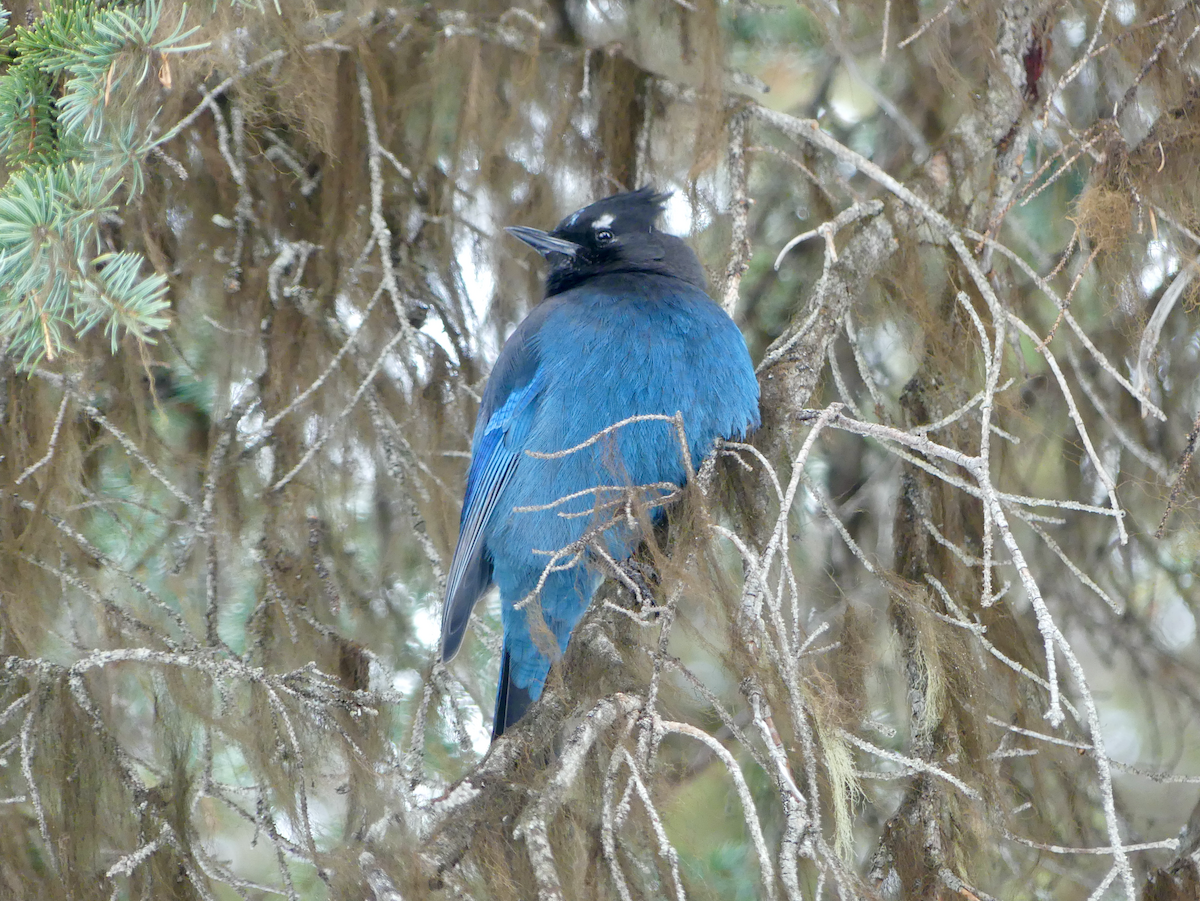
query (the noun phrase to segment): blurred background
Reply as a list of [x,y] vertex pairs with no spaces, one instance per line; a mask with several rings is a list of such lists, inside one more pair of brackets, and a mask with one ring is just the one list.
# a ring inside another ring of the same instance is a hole
[[[1200,11],[1188,2],[539,0],[522,3],[9,3],[0,106],[0,710],[0,897],[31,898],[1196,898],[1200,813],[1197,476],[1192,463],[1200,406],[1195,264],[1200,248]],[[478,396],[505,337],[541,298],[543,262],[501,230],[514,223],[546,229],[593,199],[646,184],[673,193],[662,226],[692,244],[760,366],[764,427],[751,444],[722,454],[707,491],[682,503],[665,542],[641,554],[656,574],[654,610],[607,585],[537,715],[485,760],[499,656],[498,600],[481,604],[460,657],[435,669],[445,571],[453,549]]]

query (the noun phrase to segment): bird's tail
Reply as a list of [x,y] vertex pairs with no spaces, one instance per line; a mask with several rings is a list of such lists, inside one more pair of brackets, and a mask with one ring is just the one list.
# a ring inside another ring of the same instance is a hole
[[511,679],[511,657],[507,644],[503,653],[495,712],[492,738],[493,742],[498,738],[511,726],[518,722],[524,715],[535,699],[529,688],[519,688]]

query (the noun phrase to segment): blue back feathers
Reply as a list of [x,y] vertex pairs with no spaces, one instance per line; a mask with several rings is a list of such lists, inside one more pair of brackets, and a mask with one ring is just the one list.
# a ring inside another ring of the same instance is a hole
[[[547,299],[523,321],[506,343],[485,389],[475,430],[458,543],[449,573],[442,631],[442,657],[448,661],[459,649],[472,608],[493,582],[500,587],[504,645],[494,738],[517,720],[540,694],[553,657],[559,656],[602,579],[584,552],[571,568],[544,574],[555,553],[577,541],[602,519],[597,507],[623,498],[625,487],[658,483],[684,484],[686,471],[674,425],[660,421],[631,424],[575,453],[544,460],[525,452],[554,453],[579,445],[614,423],[637,415],[682,413],[691,457],[697,467],[718,438],[742,438],[759,425],[758,387],[744,341],[731,319],[705,294],[703,269],[685,243],[653,227],[666,197],[647,189],[603,199],[565,219],[550,235],[529,228],[511,230],[548,258]],[[619,561],[631,555],[641,537],[627,526],[613,526],[598,538]],[[518,607],[542,581],[538,598]],[[539,601],[547,633],[534,612]]]

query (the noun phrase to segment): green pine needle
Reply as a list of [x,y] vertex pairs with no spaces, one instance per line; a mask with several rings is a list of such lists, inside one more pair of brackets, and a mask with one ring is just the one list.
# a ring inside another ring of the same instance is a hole
[[[144,275],[145,259],[136,252],[103,253],[99,223],[115,210],[115,197],[127,200],[143,190],[156,110],[147,110],[141,86],[159,71],[164,54],[188,52],[208,45],[185,43],[199,29],[186,26],[186,4],[165,37],[155,38],[163,24],[162,1],[99,4],[93,0],[59,0],[28,26],[17,26],[5,47],[14,59],[0,78],[0,156],[11,175],[0,191],[0,340],[7,338],[25,368],[59,355],[70,346],[71,332],[79,336],[102,327],[115,354],[123,333],[152,344],[151,333],[168,326],[167,278],[159,274]],[[8,12],[0,12],[0,28],[7,22]]]

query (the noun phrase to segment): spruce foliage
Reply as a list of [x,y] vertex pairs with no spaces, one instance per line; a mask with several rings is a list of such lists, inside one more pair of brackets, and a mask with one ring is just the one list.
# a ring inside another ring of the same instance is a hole
[[170,57],[200,47],[185,42],[198,29],[185,26],[186,5],[172,28],[164,22],[162,0],[131,4],[104,4],[91,0],[67,0],[49,5],[30,25],[18,25],[0,46],[11,58],[0,79],[0,154],[10,177],[0,192],[0,337],[26,368],[69,349],[74,338],[96,328],[103,329],[116,353],[122,334],[153,344],[152,334],[168,325],[167,273],[154,273],[140,253],[114,248],[104,233],[105,222],[118,215],[118,208],[144,190],[146,161],[158,142],[153,138],[156,107],[142,96],[170,83]]

